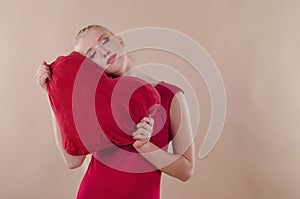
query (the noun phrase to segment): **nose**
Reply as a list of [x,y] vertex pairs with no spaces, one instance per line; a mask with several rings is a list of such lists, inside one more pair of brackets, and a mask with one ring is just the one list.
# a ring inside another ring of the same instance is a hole
[[101,53],[104,57],[104,58],[110,54],[111,52],[112,51],[108,49],[103,47],[104,46],[99,46],[99,48],[98,48]]

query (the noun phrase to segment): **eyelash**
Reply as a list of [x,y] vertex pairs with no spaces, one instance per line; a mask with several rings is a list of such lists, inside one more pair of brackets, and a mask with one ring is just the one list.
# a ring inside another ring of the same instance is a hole
[[95,50],[89,57],[91,59],[95,56],[96,52]]
[[[102,45],[108,42],[109,41],[109,37],[106,37],[102,40],[105,40],[100,44]],[[95,50],[89,57],[91,59],[95,56],[96,52]]]
[[109,37],[105,37],[103,40],[105,41],[102,43],[102,45],[108,42],[109,41]]

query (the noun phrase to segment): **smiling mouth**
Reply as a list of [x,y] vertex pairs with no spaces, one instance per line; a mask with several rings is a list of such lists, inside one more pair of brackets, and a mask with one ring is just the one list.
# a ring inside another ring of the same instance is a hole
[[106,64],[110,64],[114,62],[116,57],[116,54],[113,55],[108,58],[108,59]]

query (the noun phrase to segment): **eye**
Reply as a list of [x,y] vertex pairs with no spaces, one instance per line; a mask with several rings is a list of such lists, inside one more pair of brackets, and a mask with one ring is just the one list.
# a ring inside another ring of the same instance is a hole
[[96,51],[94,49],[90,54],[89,52],[88,58],[91,59],[96,55]]
[[105,37],[105,39],[104,37],[101,43],[101,45],[102,45],[108,42],[109,41],[109,37]]

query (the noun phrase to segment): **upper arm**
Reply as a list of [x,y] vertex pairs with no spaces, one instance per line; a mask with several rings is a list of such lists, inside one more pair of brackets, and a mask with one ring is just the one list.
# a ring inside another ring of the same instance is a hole
[[53,125],[56,142],[57,146],[61,153],[65,163],[68,168],[73,169],[81,166],[84,161],[86,157],[86,155],[74,156],[69,154],[63,149],[60,132],[59,126],[55,116],[51,108],[50,107],[51,111],[52,121]]
[[182,92],[177,92],[174,97],[171,103],[170,114],[170,128],[172,140],[172,145],[174,153],[182,155],[192,163],[194,163],[194,146],[192,130],[190,116],[188,107],[184,96]]

